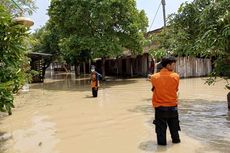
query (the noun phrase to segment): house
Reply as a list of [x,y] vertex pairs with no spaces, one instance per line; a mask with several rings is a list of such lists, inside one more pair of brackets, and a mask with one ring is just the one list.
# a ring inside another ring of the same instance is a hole
[[46,68],[48,68],[50,64],[52,55],[51,54],[43,53],[33,52],[29,52],[27,56],[31,59],[30,64],[31,70],[35,70],[38,74],[37,74],[33,76],[32,77],[32,83],[36,83],[43,82],[44,80],[44,79]]
[[[105,75],[110,76],[120,76],[127,77],[142,76],[146,76],[151,73],[155,70],[156,72],[156,62],[154,58],[149,54],[149,50],[157,46],[157,44],[153,42],[150,43],[150,44],[144,47],[144,50],[142,54],[136,55],[132,55],[130,51],[127,50],[123,52],[123,55],[119,57],[115,58],[110,58],[106,59],[105,64]],[[211,59],[206,58],[186,57],[177,57],[176,70],[176,71],[180,76],[181,77],[194,77],[207,76],[212,70],[212,66]],[[162,28],[147,32],[146,37],[150,36],[151,35],[161,33],[159,32],[163,29]],[[97,59],[95,63],[96,66],[98,71],[101,72],[102,63],[101,59]]]

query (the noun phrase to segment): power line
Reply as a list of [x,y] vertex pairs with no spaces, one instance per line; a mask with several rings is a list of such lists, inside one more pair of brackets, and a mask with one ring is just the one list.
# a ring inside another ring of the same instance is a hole
[[166,16],[165,7],[166,3],[165,0],[162,0],[163,14],[164,23],[164,27],[166,27]]
[[23,12],[23,9],[13,0],[11,0],[17,7],[18,8]]
[[149,26],[149,31],[150,31],[155,20],[161,5],[161,2],[160,2],[157,10],[153,19],[150,27]]

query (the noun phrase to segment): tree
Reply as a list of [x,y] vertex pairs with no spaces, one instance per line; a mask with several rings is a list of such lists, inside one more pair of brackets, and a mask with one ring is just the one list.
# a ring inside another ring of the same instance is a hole
[[26,52],[28,46],[28,42],[27,40],[28,34],[27,32],[29,29],[22,25],[19,25],[13,21],[13,18],[22,15],[26,13],[31,14],[34,9],[36,8],[33,1],[29,0],[5,0],[1,1],[0,8],[0,15],[1,13],[0,22],[0,112],[8,112],[8,114],[12,114],[11,110],[14,106],[13,104],[14,98],[14,94],[18,92],[18,91],[30,76],[27,72],[29,68],[29,60],[27,59]]
[[10,115],[11,113],[11,108],[14,107],[13,102],[14,99],[13,94],[17,93],[17,92],[21,87],[24,83],[27,77],[26,71],[28,70],[28,60],[25,55],[26,51],[26,47],[25,42],[24,40],[27,35],[26,31],[28,30],[23,25],[19,25],[12,21],[12,17],[11,15],[6,9],[3,5],[0,5],[0,11],[1,15],[0,22],[0,110],[1,112],[5,112],[7,111]]
[[[60,34],[60,38],[59,45],[60,49],[63,54],[73,58],[75,63],[77,60],[78,62],[82,61],[82,55],[85,55],[83,59],[100,57],[104,59],[108,57],[115,57],[122,53],[123,49],[129,49],[134,53],[138,53],[142,51],[143,41],[144,39],[143,34],[146,30],[147,24],[147,19],[145,15],[144,11],[137,11],[136,6],[135,0],[67,0],[63,1],[59,0],[52,0],[49,10],[50,21]],[[104,71],[103,74],[104,77]]]
[[32,49],[31,49],[33,52],[48,53],[53,55],[55,60],[59,55],[60,54],[60,50],[58,46],[59,36],[59,35],[55,30],[50,24],[51,23],[47,22],[46,25],[41,28],[37,30],[29,36],[31,36],[31,43]]
[[169,17],[169,25],[164,31],[160,38],[157,39],[160,41],[160,48],[168,51],[172,51],[174,54],[182,56],[189,56],[208,57],[213,59],[214,67],[213,71],[210,76],[211,76],[207,81],[208,85],[214,83],[217,76],[224,78],[227,82],[226,87],[230,89],[230,85],[228,81],[230,77],[230,11],[230,0],[195,0],[191,3],[183,3],[180,7],[177,13],[173,14]]

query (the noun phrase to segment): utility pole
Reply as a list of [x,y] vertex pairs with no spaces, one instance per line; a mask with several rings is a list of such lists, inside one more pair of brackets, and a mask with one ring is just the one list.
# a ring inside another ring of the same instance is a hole
[[165,0],[161,0],[163,9],[163,15],[164,23],[164,27],[166,27],[166,18],[165,7],[166,3]]

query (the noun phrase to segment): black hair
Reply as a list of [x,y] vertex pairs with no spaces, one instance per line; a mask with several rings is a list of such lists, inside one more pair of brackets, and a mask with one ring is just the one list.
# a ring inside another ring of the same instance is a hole
[[165,56],[167,57],[163,57],[161,61],[161,65],[164,67],[166,67],[168,63],[169,64],[176,63],[176,58],[173,56]]

